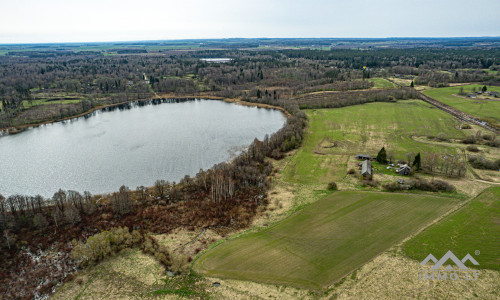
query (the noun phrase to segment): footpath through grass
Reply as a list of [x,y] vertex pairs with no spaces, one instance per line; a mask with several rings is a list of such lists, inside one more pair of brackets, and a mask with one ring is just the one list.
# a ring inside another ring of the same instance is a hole
[[319,289],[326,287],[373,258],[381,252],[391,247],[441,215],[457,204],[457,200],[427,195],[401,194],[343,191],[334,193],[310,205],[284,221],[268,229],[230,240],[215,247],[200,257],[194,264],[195,269],[205,275],[223,278],[229,278],[295,286],[300,288]]
[[[411,257],[420,261],[426,257],[431,253],[438,259],[442,257],[446,252],[450,250],[460,259],[470,254],[477,260],[480,265],[476,267],[498,270],[500,270],[500,187],[493,187],[486,190],[463,208],[446,218],[442,221],[428,229],[406,243],[404,247],[405,253]],[[468,266],[473,267],[470,263]]]

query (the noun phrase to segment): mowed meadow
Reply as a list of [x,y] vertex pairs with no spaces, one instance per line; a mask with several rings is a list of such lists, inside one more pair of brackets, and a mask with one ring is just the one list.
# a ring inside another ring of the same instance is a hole
[[314,203],[274,226],[262,231],[245,235],[225,242],[208,251],[195,262],[194,269],[204,275],[223,278],[229,278],[285,285],[311,289],[323,289],[370,260],[383,251],[398,243],[455,206],[458,201],[454,199],[429,195],[400,194],[369,192],[341,191],[332,194]]
[[[465,94],[472,93],[473,89],[479,92],[484,85],[473,84],[475,85],[468,85],[451,87],[432,89],[425,91],[424,94],[461,111],[477,117],[494,120],[496,123],[500,123],[500,98],[495,98],[491,96],[488,96],[489,99],[484,99],[484,96],[480,96],[475,99],[469,98],[465,96],[459,96],[460,89],[462,88]],[[494,86],[487,86],[487,91],[500,92],[500,87]]]
[[[450,250],[460,259],[470,254],[481,264],[475,268],[484,268],[496,270],[500,270],[500,185],[486,190],[461,209],[428,229],[409,241],[405,243],[404,249],[406,254],[412,258],[422,261],[430,252],[438,259]],[[469,264],[467,265],[471,267],[476,267]]]
[[434,107],[420,100],[403,100],[393,103],[371,103],[332,109],[313,109],[305,111],[309,119],[307,133],[302,146],[284,171],[285,180],[292,182],[305,183],[325,183],[340,180],[347,175],[347,162],[359,153],[375,155],[383,146],[396,159],[405,159],[405,153],[431,152],[456,154],[456,148],[442,145],[423,143],[414,140],[411,136],[436,136],[443,135],[449,138],[463,138],[466,134],[458,128],[458,123],[453,117]]

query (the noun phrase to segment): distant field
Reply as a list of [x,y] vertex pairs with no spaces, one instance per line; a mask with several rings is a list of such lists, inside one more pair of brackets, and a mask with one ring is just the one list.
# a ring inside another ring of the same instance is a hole
[[465,133],[455,128],[457,124],[453,117],[419,100],[406,100],[395,103],[372,103],[333,109],[325,109],[305,110],[310,122],[305,139],[302,147],[288,165],[284,172],[285,180],[293,182],[308,183],[327,183],[333,180],[338,180],[345,177],[348,160],[358,153],[364,153],[376,155],[382,146],[396,158],[403,159],[406,152],[426,152],[455,153],[456,149],[452,147],[420,143],[411,139],[410,135],[436,135],[443,134],[448,137],[463,137]]
[[[465,112],[474,116],[485,118],[490,118],[500,122],[500,98],[493,98],[499,101],[490,101],[478,99],[474,99],[463,97],[452,96],[454,95],[458,95],[461,87],[463,88],[465,93],[470,93],[474,87],[478,90],[484,86],[482,85],[468,85],[464,86],[460,86],[443,88],[431,89],[424,92],[424,94],[464,112]],[[493,91],[500,92],[500,87],[487,86],[488,91]]]
[[391,82],[383,78],[371,78],[367,80],[374,82],[374,88],[393,88],[395,85]]
[[289,285],[303,288],[320,289],[332,284],[347,274],[441,215],[457,204],[457,200],[426,195],[341,191],[326,197],[312,204],[296,214],[271,228],[228,241],[217,246],[200,257],[194,264],[194,269],[205,275],[219,277]]
[[23,104],[24,108],[28,108],[39,105],[59,104],[77,103],[81,102],[82,99],[77,99],[57,100],[53,100],[49,101],[46,99],[36,99],[38,100],[28,101],[23,101]]
[[[407,255],[420,261],[424,259],[430,252],[438,259],[450,250],[460,259],[469,253],[477,260],[481,268],[500,270],[500,187],[492,187],[485,191],[465,207],[417,236],[405,244],[404,249]],[[479,254],[475,254],[476,250],[479,250]]]

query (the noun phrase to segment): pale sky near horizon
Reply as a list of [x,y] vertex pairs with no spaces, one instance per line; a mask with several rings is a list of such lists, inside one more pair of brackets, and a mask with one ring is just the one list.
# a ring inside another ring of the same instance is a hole
[[245,38],[268,37],[296,38],[303,37],[456,37],[500,36],[500,0],[478,0],[474,1],[456,0],[373,0],[310,0],[306,1],[266,0],[237,1],[217,0],[143,1],[119,0],[0,0],[0,43],[81,42],[150,40],[241,37]]

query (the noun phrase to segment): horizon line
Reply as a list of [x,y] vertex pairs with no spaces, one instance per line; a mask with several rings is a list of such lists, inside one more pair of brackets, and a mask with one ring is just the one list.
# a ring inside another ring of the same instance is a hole
[[295,39],[311,39],[320,40],[322,39],[345,40],[353,39],[358,40],[373,40],[396,39],[475,39],[473,38],[480,39],[480,38],[487,39],[500,39],[500,36],[441,36],[437,37],[421,36],[412,37],[408,36],[396,36],[392,37],[239,37],[217,38],[184,38],[162,39],[134,40],[87,41],[61,42],[53,41],[55,42],[30,42],[8,43],[0,43],[0,46],[11,45],[36,45],[59,44],[87,44],[110,43],[126,43],[149,42],[158,42],[181,41],[192,41],[215,40],[229,40],[233,39],[246,40],[255,40],[276,39],[280,40]]

